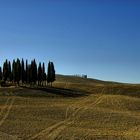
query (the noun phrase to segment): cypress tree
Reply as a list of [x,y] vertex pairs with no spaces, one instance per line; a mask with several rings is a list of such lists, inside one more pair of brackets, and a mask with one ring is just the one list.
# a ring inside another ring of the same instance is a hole
[[37,74],[36,65],[35,59],[31,61],[30,68],[30,82],[34,84],[35,84],[37,77],[36,78]]
[[52,82],[56,81],[55,80],[55,71],[53,62],[49,62],[48,65],[47,79],[47,83],[51,83],[51,87],[52,86]]
[[21,67],[21,77],[22,85],[25,81],[25,73],[24,64],[24,60],[22,58]]
[[16,64],[17,62],[16,67],[17,71],[16,69],[17,72],[16,75],[16,79],[18,86],[19,84],[20,79],[21,81],[21,64],[19,59],[18,58]]
[[[45,68],[45,64],[43,62],[42,69],[42,78],[43,82],[47,83],[46,82],[46,77]],[[45,83],[45,85],[46,85],[46,84]]]
[[29,83],[29,71],[28,60],[26,60],[26,76],[25,80],[26,78],[26,83]]
[[7,80],[9,75],[8,66],[8,61],[7,58],[3,65],[3,78],[5,82]]
[[31,82],[31,85],[34,80],[33,74],[34,70],[33,60],[32,62],[31,60],[31,63],[29,67],[30,71],[29,69],[30,73],[30,84]]
[[29,82],[29,84],[32,84],[32,71],[31,64],[29,64],[28,67],[28,74],[29,78],[28,76]]
[[0,80],[2,80],[2,70],[0,66]]
[[42,70],[41,63],[39,63],[38,70],[38,85],[41,85],[42,79]]
[[36,83],[37,79],[37,65],[35,59],[34,59],[32,63],[32,71],[33,75],[32,73],[33,77],[33,79],[34,85]]
[[16,82],[16,71],[17,73],[16,68],[16,64],[15,60],[13,60],[12,67],[12,73],[13,81]]
[[8,67],[8,75],[9,81],[12,81],[12,73],[11,66],[11,62],[9,60]]
[[55,80],[55,70],[53,62],[51,62],[51,73],[52,71],[51,75],[52,74],[51,78],[51,82],[54,82]]
[[51,81],[51,62],[48,63],[47,78],[47,83],[50,83]]
[[31,61],[31,63],[29,67],[30,71],[29,69],[30,73],[30,84],[31,82],[31,85],[34,80],[33,74],[34,68],[33,61]]

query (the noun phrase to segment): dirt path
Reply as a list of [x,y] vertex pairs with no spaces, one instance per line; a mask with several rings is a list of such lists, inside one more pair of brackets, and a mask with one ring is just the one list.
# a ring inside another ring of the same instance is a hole
[[7,107],[7,106],[9,103],[11,99],[11,97],[8,97],[5,103],[2,107],[0,112],[0,116],[1,116]]
[[9,97],[6,102],[2,110],[1,111],[1,116],[4,112],[4,114],[2,118],[0,121],[0,126],[4,123],[8,116],[13,105],[15,98],[13,98]]
[[[13,105],[15,98],[13,97],[8,97],[0,112],[1,119],[0,120],[0,127],[1,127],[7,118]],[[14,136],[4,132],[0,131],[0,139],[7,140],[21,140],[16,136]]]
[[59,127],[52,131],[52,134],[51,132],[48,136],[47,134],[47,140],[51,140],[56,139],[63,130],[69,126],[67,125],[69,125],[73,124],[76,117],[79,112],[86,110],[90,107],[92,106],[93,107],[100,103],[104,97],[102,94],[103,94],[104,90],[105,89],[103,89],[100,96],[92,103],[88,104],[87,103],[85,107],[85,103],[89,102],[90,97],[86,98],[83,103],[83,101],[80,102],[80,107],[75,110],[69,118],[68,116],[68,118],[64,125],[59,126]]
[[[87,104],[86,103],[88,103],[90,98],[91,97],[86,97],[85,99],[80,101],[80,102],[77,103],[78,106],[70,116],[68,116],[68,112],[70,108],[69,106],[66,110],[66,117],[64,118],[67,118],[63,121],[60,121],[60,122],[53,125],[43,130],[37,134],[29,138],[31,140],[37,139],[37,138],[41,139],[52,140],[56,138],[66,127],[67,129],[67,126],[75,122],[74,121],[74,120],[77,114],[82,110],[88,109],[88,107],[97,105],[103,98],[103,95],[102,95],[104,91],[104,88],[103,88],[100,95],[93,103]],[[48,136],[44,138],[43,136],[45,136],[43,135]],[[86,106],[84,105],[86,104]]]

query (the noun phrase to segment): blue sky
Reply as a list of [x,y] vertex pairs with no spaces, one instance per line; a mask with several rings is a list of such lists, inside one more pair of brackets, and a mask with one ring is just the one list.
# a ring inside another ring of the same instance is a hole
[[57,73],[66,74],[86,74],[90,77],[104,80],[125,82],[140,83],[140,54],[139,56],[140,48],[140,0],[1,0],[0,3],[0,63],[1,65],[6,58],[10,59],[10,60],[17,57],[27,59],[25,58],[31,59],[36,58],[37,61],[42,61],[47,64],[49,60],[54,62]]

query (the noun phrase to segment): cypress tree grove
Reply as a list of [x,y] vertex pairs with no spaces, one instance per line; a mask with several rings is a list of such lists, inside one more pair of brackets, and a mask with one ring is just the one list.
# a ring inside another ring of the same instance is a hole
[[46,76],[45,67],[45,63],[41,64],[41,61],[38,66],[35,59],[32,60],[30,64],[28,64],[28,60],[26,60],[26,66],[25,66],[23,58],[21,61],[17,58],[17,61],[13,60],[12,65],[12,69],[11,66],[11,62],[6,59],[6,60],[3,64],[3,72],[1,66],[0,68],[0,80],[9,81],[15,83],[20,84],[20,82],[24,83],[33,84],[35,85],[38,81],[38,85],[46,85],[46,81],[47,79],[47,83],[51,83],[55,81],[55,71],[53,62],[49,62],[48,65],[48,69],[47,74]]

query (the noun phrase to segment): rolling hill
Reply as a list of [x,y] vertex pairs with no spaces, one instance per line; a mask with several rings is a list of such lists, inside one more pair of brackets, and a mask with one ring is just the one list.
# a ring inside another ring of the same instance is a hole
[[[94,79],[86,79],[78,77],[70,76],[57,75],[56,80],[53,85],[53,88],[26,88],[22,87],[14,88],[0,88],[0,139],[5,140],[63,140],[87,140],[91,139],[96,140],[139,140],[140,138],[140,85],[130,84],[125,84],[121,83],[113,82],[102,81]],[[76,94],[79,96],[72,96]]]

